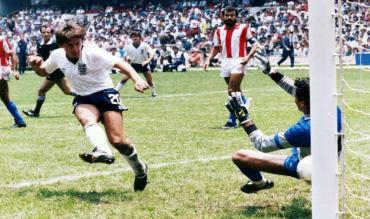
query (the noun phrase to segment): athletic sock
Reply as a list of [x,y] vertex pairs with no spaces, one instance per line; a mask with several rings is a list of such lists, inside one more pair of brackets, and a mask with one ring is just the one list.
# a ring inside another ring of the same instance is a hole
[[119,81],[115,88],[116,91],[118,91],[124,86],[126,82],[124,82],[120,81],[120,83]]
[[250,179],[254,184],[259,185],[264,185],[266,182],[266,180],[262,175],[260,171],[252,169],[240,167],[238,167],[242,173]]
[[137,152],[135,147],[132,145],[134,147],[133,151],[130,156],[123,155],[124,158],[132,168],[133,169],[136,176],[141,176],[145,175],[144,164],[139,160]]
[[230,122],[235,125],[236,123],[236,117],[231,113],[229,113],[228,122]]
[[88,125],[84,127],[85,134],[91,145],[99,151],[112,155],[112,151],[107,142],[106,135],[104,131],[102,129],[98,124],[94,124],[92,125]]
[[39,113],[44,102],[46,97],[44,96],[38,96],[35,109],[34,108],[34,113],[36,114],[40,114]]
[[23,119],[19,113],[19,112],[15,103],[16,102],[10,101],[6,106],[9,112],[10,112],[14,119],[16,124],[25,124],[24,120]]

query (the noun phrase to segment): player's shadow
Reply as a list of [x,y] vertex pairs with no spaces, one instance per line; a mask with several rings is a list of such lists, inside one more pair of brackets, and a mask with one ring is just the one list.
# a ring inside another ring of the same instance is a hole
[[[300,218],[298,219],[312,218],[311,210],[308,206],[307,208],[308,202],[306,198],[300,197],[301,198],[296,198],[291,201],[292,202],[283,206],[278,210],[276,210],[266,211],[266,209],[270,207],[268,206],[248,206],[241,211],[242,212],[239,213],[247,218],[253,217],[251,218],[282,218],[295,219]],[[268,212],[267,214],[265,213]]]
[[74,199],[79,199],[90,203],[95,204],[109,203],[109,201],[132,201],[133,197],[132,192],[130,191],[119,191],[111,189],[106,190],[101,192],[91,191],[87,192],[83,191],[79,191],[74,189],[70,189],[65,191],[55,190],[43,189],[39,189],[37,193],[37,197],[47,198],[64,197],[68,196]]

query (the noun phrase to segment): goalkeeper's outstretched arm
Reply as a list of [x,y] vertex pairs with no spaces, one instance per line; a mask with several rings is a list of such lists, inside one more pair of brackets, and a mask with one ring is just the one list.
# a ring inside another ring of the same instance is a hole
[[261,130],[260,131],[251,119],[250,120],[246,122],[243,124],[241,124],[245,131],[248,135],[255,148],[260,151],[265,152],[270,152],[286,148],[289,148],[293,146],[289,144],[284,135],[284,132],[277,133],[269,136],[264,134]]
[[272,70],[269,74],[270,78],[276,82],[281,88],[294,97],[295,95],[296,90],[296,86],[294,84],[294,80],[293,80],[290,78],[277,71]]

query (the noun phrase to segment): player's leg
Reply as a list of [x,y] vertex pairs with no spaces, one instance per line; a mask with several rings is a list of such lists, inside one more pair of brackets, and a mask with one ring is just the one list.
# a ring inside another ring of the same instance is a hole
[[[230,79],[228,85],[228,93],[230,96],[232,92],[238,92],[242,93],[241,89],[241,84],[244,77],[244,73],[235,73],[230,75]],[[247,98],[242,94],[242,96],[241,96],[244,103],[248,106],[249,104]]]
[[123,117],[121,112],[112,111],[108,111],[103,113],[103,119],[105,128],[109,142],[122,154],[124,158],[132,168],[135,173],[134,191],[140,191],[144,190],[144,189],[147,184],[147,165],[139,159],[136,149],[133,143],[129,140],[124,137],[123,122]]
[[291,67],[292,69],[294,66],[294,52],[292,49],[289,54]]
[[8,84],[6,80],[0,80],[0,97],[2,101],[9,111],[13,117],[15,121],[15,123],[13,127],[21,128],[22,127],[26,127],[26,123],[25,122],[21,116],[19,112],[15,103],[16,102],[11,101],[10,98],[9,93],[9,89]]
[[[224,126],[223,125],[223,129],[225,129],[236,128],[237,126],[236,118],[233,114],[229,112],[229,116]],[[229,87],[229,85],[230,77],[224,77],[224,81],[225,81],[227,86]],[[229,90],[229,88],[227,89]],[[229,93],[229,91],[227,92]]]
[[155,88],[155,85],[152,74],[150,71],[146,71],[144,74],[144,78],[145,77],[147,82],[150,87],[152,92],[152,96],[154,97],[158,96],[157,95]]
[[[244,77],[244,73],[232,73],[231,75],[230,73],[230,77],[228,80],[228,93],[230,96],[232,92],[241,92],[241,84]],[[236,119],[230,112],[228,122],[225,124],[224,128],[227,128],[228,125],[233,125],[233,127],[236,127]],[[248,105],[246,97],[243,95],[242,94],[242,99],[244,103]],[[242,70],[238,70],[242,72],[244,71]],[[226,79],[225,80],[226,82]]]
[[118,82],[115,88],[115,90],[119,91],[125,84],[129,79],[128,77],[124,75],[122,79]]
[[64,94],[74,96],[76,96],[69,84],[67,80],[68,79],[63,78],[59,80],[56,83],[61,90],[62,90]]
[[93,151],[90,153],[81,153],[80,156],[81,159],[87,162],[92,163],[100,162],[109,164],[114,162],[114,157],[112,152],[108,144],[104,130],[98,125],[100,114],[99,110],[94,106],[90,104],[79,104],[82,103],[75,99],[73,104],[77,104],[74,111],[75,116],[83,127],[87,138],[90,143],[93,147]]
[[47,92],[54,86],[56,82],[48,79],[45,79],[42,83],[38,90],[38,96],[36,101],[36,105],[34,109],[32,110],[23,110],[23,113],[28,116],[33,117],[38,117],[42,106],[45,101],[46,95]]
[[257,151],[243,150],[239,150],[232,156],[232,160],[242,173],[250,179],[250,182],[249,182],[240,188],[244,192],[249,193],[258,191],[262,189],[267,189],[273,187],[273,182],[264,178],[260,171],[282,175],[291,175],[289,171],[288,172],[284,166],[285,160],[287,159],[287,155],[278,155],[265,153]]

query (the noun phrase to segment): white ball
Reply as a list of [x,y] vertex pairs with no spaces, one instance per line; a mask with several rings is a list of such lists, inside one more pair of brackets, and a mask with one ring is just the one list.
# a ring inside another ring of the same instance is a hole
[[297,167],[297,171],[299,178],[309,182],[311,182],[312,170],[312,156],[310,155],[311,156],[307,156],[300,160]]

